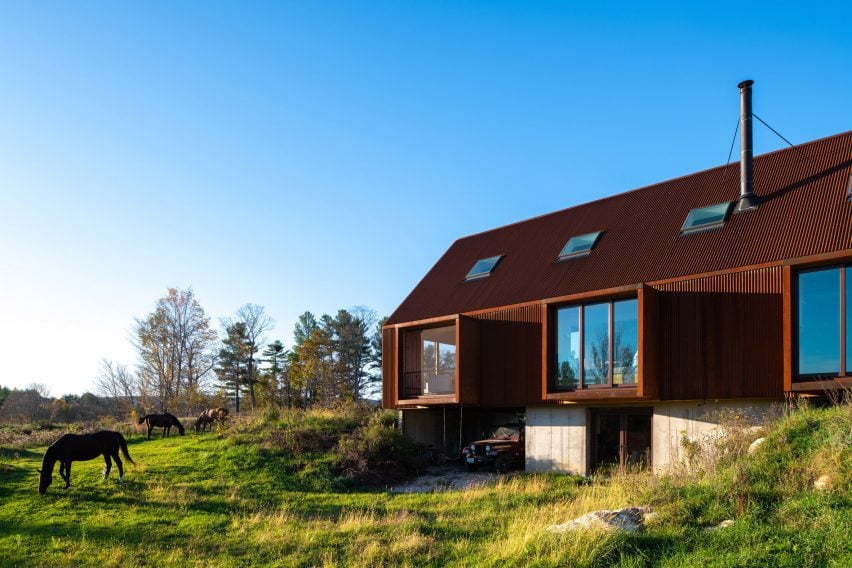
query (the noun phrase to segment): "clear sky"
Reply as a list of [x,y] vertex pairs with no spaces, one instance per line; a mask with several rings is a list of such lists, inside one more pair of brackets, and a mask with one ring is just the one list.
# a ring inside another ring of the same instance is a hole
[[[278,326],[270,335],[290,346],[295,318],[306,309],[319,314],[365,304],[388,316],[455,238],[721,164],[726,159],[738,113],[738,81],[755,79],[754,110],[795,144],[852,129],[852,9],[850,3],[786,2],[641,3],[461,2],[32,2],[0,2],[0,385],[45,383],[54,395],[89,390],[101,357],[132,364],[136,358],[128,339],[135,317],[144,317],[169,287],[191,287],[214,322],[248,302],[264,305]],[[758,154],[785,144],[758,125],[754,140]]]

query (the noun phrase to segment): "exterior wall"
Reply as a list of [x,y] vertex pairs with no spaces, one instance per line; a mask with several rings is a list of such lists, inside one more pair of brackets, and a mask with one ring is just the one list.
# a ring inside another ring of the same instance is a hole
[[784,360],[782,271],[780,265],[737,272],[699,277],[652,285],[658,290],[659,318],[659,398],[663,400],[729,399],[781,397],[783,393],[783,366]]
[[771,400],[740,400],[701,404],[700,402],[683,402],[657,403],[654,407],[654,413],[652,419],[652,463],[655,471],[662,471],[684,458],[681,441],[685,436],[691,441],[709,440],[719,428],[720,421],[725,413],[733,412],[738,415],[757,418],[770,411],[772,406],[779,402]]
[[[526,414],[526,472],[560,472],[589,475],[590,437],[589,407],[582,405],[565,406],[528,407]],[[725,414],[733,412],[737,415],[758,418],[769,411],[777,401],[771,400],[740,400],[734,401],[706,403],[696,402],[659,402],[653,406],[651,452],[654,471],[663,471],[684,458],[681,440],[685,437],[694,442],[712,438]],[[629,408],[619,406],[597,408]]]
[[587,435],[588,411],[585,406],[564,406],[528,407],[526,414],[526,472],[562,472],[586,475],[588,467],[587,461],[588,451]]
[[484,407],[502,408],[521,406],[541,400],[542,344],[542,305],[532,305],[524,307],[490,311],[473,315],[479,324],[479,346],[480,404]]

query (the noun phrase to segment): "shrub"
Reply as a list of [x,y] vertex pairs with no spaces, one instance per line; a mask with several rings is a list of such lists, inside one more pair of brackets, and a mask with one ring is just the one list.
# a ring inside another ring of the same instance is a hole
[[381,412],[373,415],[366,425],[341,438],[335,449],[335,473],[363,485],[372,486],[385,486],[400,482],[414,475],[424,464],[423,456],[424,448],[393,427],[394,421],[389,419],[392,413]]

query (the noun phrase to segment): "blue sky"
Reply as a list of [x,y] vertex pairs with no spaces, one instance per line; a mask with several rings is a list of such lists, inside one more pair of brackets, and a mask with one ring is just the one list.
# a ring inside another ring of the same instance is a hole
[[[0,384],[19,387],[34,382],[47,384],[55,395],[89,389],[101,357],[133,364],[135,355],[127,339],[135,317],[144,317],[169,286],[192,287],[214,322],[248,302],[264,305],[279,324],[270,335],[290,345],[293,322],[305,310],[323,313],[364,304],[387,316],[457,237],[718,165],[726,159],[738,112],[737,82],[755,79],[754,111],[796,144],[852,129],[852,7],[820,3],[606,4],[578,7],[563,3],[493,2],[268,2],[33,2],[0,3]],[[783,147],[783,143],[758,125],[754,142],[759,153]]]

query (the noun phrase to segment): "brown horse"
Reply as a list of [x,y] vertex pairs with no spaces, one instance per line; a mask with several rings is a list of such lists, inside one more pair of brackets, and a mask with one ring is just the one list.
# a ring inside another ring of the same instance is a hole
[[214,422],[224,423],[229,413],[228,409],[223,407],[217,407],[204,410],[195,422],[195,431],[198,432],[205,429]]
[[184,435],[185,431],[183,426],[177,418],[171,414],[167,413],[162,414],[149,414],[142,417],[138,420],[138,424],[142,424],[145,423],[147,427],[147,437],[150,441],[151,435],[151,431],[156,427],[163,427],[163,437],[169,437],[171,426],[175,426],[178,428],[180,435]]
[[56,462],[60,462],[60,475],[66,483],[65,490],[70,486],[71,466],[71,461],[87,461],[103,455],[105,463],[102,478],[106,479],[111,469],[111,460],[115,461],[119,471],[119,480],[123,482],[123,465],[119,455],[119,450],[130,463],[134,463],[128,452],[126,440],[119,432],[107,431],[101,431],[91,434],[65,434],[47,449],[43,459],[42,467],[39,473],[39,493],[44,494],[52,481],[53,470]]

